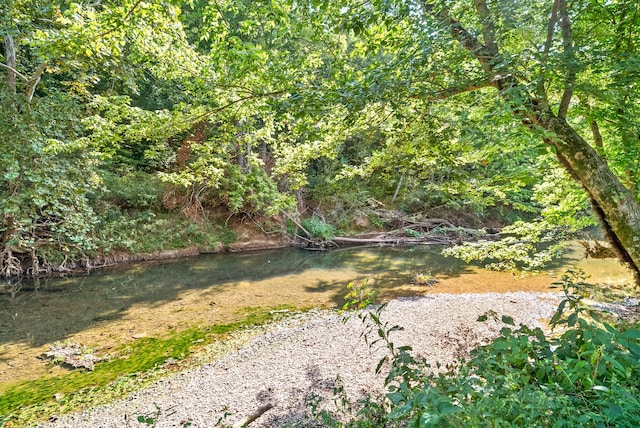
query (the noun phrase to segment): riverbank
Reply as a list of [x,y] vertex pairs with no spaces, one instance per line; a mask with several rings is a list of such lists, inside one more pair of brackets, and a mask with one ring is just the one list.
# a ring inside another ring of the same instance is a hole
[[[347,323],[335,312],[317,311],[280,322],[245,346],[201,367],[160,380],[150,387],[109,405],[62,417],[42,427],[111,427],[136,426],[139,416],[153,418],[156,427],[175,427],[190,422],[192,427],[211,427],[220,419],[227,425],[232,425],[267,405],[274,406],[253,423],[251,427],[297,426],[309,416],[308,400],[314,396],[322,408],[334,411],[333,392],[338,377],[352,403],[367,394],[381,394],[384,374],[376,375],[375,367],[386,352],[380,347],[369,348],[361,336],[364,326],[358,318],[352,316]],[[470,350],[496,336],[503,325],[494,321],[480,323],[475,320],[488,310],[513,317],[516,323],[542,327],[557,306],[560,296],[556,293],[511,292],[455,295],[442,294],[392,300],[382,314],[384,321],[402,326],[405,330],[393,334],[392,339],[397,345],[412,345],[415,355],[433,363],[452,364],[457,358],[466,356]]]

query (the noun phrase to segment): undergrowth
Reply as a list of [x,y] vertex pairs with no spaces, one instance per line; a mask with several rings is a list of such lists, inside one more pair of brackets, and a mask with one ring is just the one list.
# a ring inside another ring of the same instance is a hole
[[115,250],[124,250],[134,253],[181,249],[191,246],[206,250],[215,250],[221,245],[227,245],[236,240],[234,232],[224,226],[208,222],[193,222],[186,219],[168,215],[157,215],[150,211],[145,211],[134,214],[113,210],[105,216],[96,232],[96,240],[99,251],[107,254]]
[[548,336],[539,328],[531,328],[525,325],[516,326],[510,317],[500,317],[491,311],[480,317],[478,322],[493,318],[504,324],[499,337],[487,345],[474,349],[468,361],[460,360],[458,367],[436,374],[427,362],[414,358],[409,346],[396,346],[389,335],[402,327],[385,322],[382,317],[385,305],[359,314],[366,326],[365,333],[371,346],[382,343],[387,347],[387,356],[376,366],[379,372],[387,360],[391,367],[385,380],[386,392],[383,396],[366,398],[357,403],[350,402],[341,390],[337,391],[335,402],[342,403],[335,412],[320,411],[317,401],[310,406],[309,426],[348,427],[498,427],[526,426],[547,427],[635,427],[640,419],[640,330],[637,324],[621,322],[614,324],[602,321],[597,314],[585,306],[582,301],[592,286],[584,282],[581,274],[569,270],[556,285],[563,287],[564,297],[549,323],[557,333]]

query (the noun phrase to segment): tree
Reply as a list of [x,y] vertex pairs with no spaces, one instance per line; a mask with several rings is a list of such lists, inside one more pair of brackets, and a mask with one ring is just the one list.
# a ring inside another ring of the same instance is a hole
[[[446,28],[454,39],[464,47],[483,69],[486,83],[496,88],[515,115],[519,116],[527,126],[540,133],[545,142],[553,148],[561,165],[585,188],[591,198],[594,210],[600,219],[605,232],[622,259],[631,266],[636,275],[640,275],[640,207],[631,192],[611,170],[607,163],[568,121],[568,115],[572,100],[577,95],[576,84],[581,64],[576,54],[579,49],[589,47],[576,45],[572,33],[572,16],[565,0],[555,0],[550,15],[546,39],[542,46],[541,73],[528,81],[536,82],[535,86],[523,79],[506,54],[507,46],[500,42],[500,28],[496,23],[501,16],[483,0],[475,0],[475,10],[483,43],[452,15],[451,8],[445,4],[438,4],[424,0],[422,4],[425,15],[433,19],[441,28]],[[547,59],[557,26],[560,30],[563,58],[551,67]],[[556,93],[549,90],[551,81],[546,77],[553,71],[563,77],[564,82]]]
[[[147,70],[163,77],[180,75],[178,65],[185,61],[185,49],[168,50],[168,45],[180,49],[180,25],[172,15],[177,9],[169,4],[135,1],[82,4],[66,1],[26,1],[16,0],[3,5],[0,27],[3,48],[0,69],[5,76],[0,83],[0,115],[3,125],[0,131],[0,165],[3,172],[0,178],[0,276],[38,275],[67,267],[97,248],[93,235],[98,218],[95,200],[101,184],[97,166],[109,153],[99,139],[93,139],[84,121],[97,107],[89,102],[97,90],[110,96],[109,90],[117,88],[123,92],[136,90],[135,68],[142,63]],[[112,101],[110,111],[119,108],[118,104]],[[110,83],[106,90],[99,87],[106,81]]]
[[[479,97],[493,100],[493,112],[508,111],[518,122],[511,125],[540,139],[555,155],[559,163],[586,191],[609,239],[621,258],[637,275],[640,271],[640,208],[634,190],[638,127],[637,66],[636,40],[640,29],[637,2],[625,0],[602,3],[580,1],[569,4],[564,0],[544,1],[421,1],[402,1],[346,2],[335,8],[334,14],[342,14],[343,24],[362,40],[359,54],[363,58],[377,57],[380,66],[363,71],[359,79],[359,90],[375,89],[367,94],[368,102],[396,102],[401,99],[421,99],[427,104],[468,102]],[[591,132],[591,144],[584,136]]]

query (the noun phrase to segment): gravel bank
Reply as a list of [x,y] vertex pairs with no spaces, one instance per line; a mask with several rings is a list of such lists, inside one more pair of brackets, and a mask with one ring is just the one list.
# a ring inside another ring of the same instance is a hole
[[[266,404],[273,404],[272,408],[249,426],[254,427],[275,427],[304,418],[306,401],[312,393],[325,398],[324,403],[331,406],[336,376],[341,378],[346,392],[353,401],[366,394],[382,392],[383,376],[375,376],[375,367],[384,354],[384,349],[369,349],[360,335],[364,329],[361,321],[355,317],[344,323],[339,315],[320,311],[283,321],[242,348],[202,367],[172,376],[113,404],[62,417],[46,427],[143,427],[136,419],[141,415],[157,416],[156,427],[180,427],[189,420],[193,427],[211,427],[227,413],[224,425],[232,425]],[[499,294],[432,295],[391,301],[383,313],[383,320],[403,326],[406,330],[394,333],[393,340],[396,345],[412,345],[414,354],[431,362],[451,363],[474,347],[497,335],[502,325],[494,322],[477,323],[477,317],[489,310],[513,317],[516,323],[524,323],[532,327],[542,325],[542,320],[549,318],[559,302],[560,294],[519,292]]]

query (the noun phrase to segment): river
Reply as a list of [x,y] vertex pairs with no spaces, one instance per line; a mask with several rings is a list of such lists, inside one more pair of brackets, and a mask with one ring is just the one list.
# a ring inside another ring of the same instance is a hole
[[[338,307],[342,305],[347,282],[367,279],[371,287],[380,288],[380,299],[429,293],[501,292],[512,291],[555,291],[549,287],[567,267],[575,265],[585,270],[595,282],[617,284],[629,281],[629,274],[614,260],[583,260],[579,248],[573,247],[559,264],[537,275],[518,276],[507,272],[488,272],[455,259],[442,257],[436,247],[419,246],[340,249],[324,252],[310,252],[296,249],[202,256],[176,261],[145,263],[95,272],[89,275],[41,280],[38,284],[25,282],[22,290],[13,297],[0,287],[0,342],[0,394],[8,383],[54,374],[61,369],[38,358],[54,341],[71,340],[103,351],[143,336],[155,337],[194,325],[232,322],[245,316],[246,311],[256,307],[272,308],[287,304],[296,307]],[[440,281],[432,286],[419,286],[411,283],[417,273],[429,273]]]

